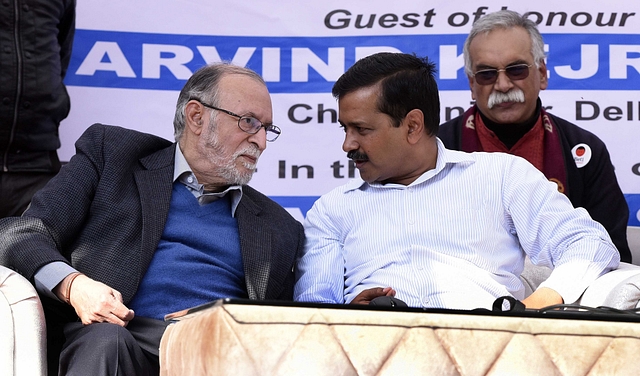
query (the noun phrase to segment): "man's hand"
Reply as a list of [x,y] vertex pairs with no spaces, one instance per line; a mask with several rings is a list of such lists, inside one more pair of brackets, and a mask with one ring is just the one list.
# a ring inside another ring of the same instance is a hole
[[377,287],[379,288],[374,288],[368,289],[363,291],[354,298],[349,304],[360,304],[367,305],[375,298],[382,296],[389,296],[394,297],[397,292],[390,287],[383,288]]
[[538,289],[534,292],[528,297],[522,301],[526,308],[531,309],[539,309],[553,305],[560,304],[564,302],[562,297],[554,289],[543,287]]
[[[54,290],[54,293],[63,300],[68,299],[74,309],[84,325],[101,322],[108,322],[122,326],[126,326],[129,321],[134,318],[134,312],[125,306],[122,302],[122,296],[119,292],[104,284],[94,280],[84,275],[79,275],[73,279],[71,274],[63,280]],[[70,289],[67,288],[69,281],[73,281]],[[68,291],[68,296],[64,296],[65,292]]]

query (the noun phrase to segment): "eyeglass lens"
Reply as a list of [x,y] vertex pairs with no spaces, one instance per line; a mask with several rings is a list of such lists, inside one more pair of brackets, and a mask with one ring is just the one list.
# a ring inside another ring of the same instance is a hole
[[[241,117],[238,121],[238,126],[244,131],[248,133],[253,134],[257,133],[263,125],[259,120],[253,117]],[[266,133],[266,137],[268,141],[273,141],[279,136],[281,132],[278,127],[273,125],[265,126]]]
[[489,69],[481,70],[475,73],[475,78],[478,84],[483,85],[487,85],[495,83],[498,77],[500,71],[504,71],[507,76],[512,80],[521,80],[527,78],[529,74],[529,70],[530,66],[526,64],[519,64],[517,65],[509,66],[504,69]]

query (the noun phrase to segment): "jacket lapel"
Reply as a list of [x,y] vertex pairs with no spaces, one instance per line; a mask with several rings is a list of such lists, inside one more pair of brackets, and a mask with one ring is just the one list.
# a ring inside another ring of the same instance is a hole
[[[141,270],[146,271],[156,249],[163,232],[169,210],[173,183],[174,157],[176,144],[175,144],[139,160],[144,168],[135,173],[135,179],[139,192],[142,210],[141,253]],[[145,274],[141,273],[140,278]]]
[[261,231],[266,227],[259,215],[261,210],[245,191],[236,212],[238,223],[241,249],[244,267],[245,277],[249,299],[254,299],[261,300],[265,299],[270,274],[271,258],[271,234],[267,231]]

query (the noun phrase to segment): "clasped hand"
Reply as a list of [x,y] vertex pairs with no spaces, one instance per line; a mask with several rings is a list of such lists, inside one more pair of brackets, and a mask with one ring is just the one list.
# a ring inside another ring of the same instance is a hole
[[393,297],[396,295],[396,291],[389,287],[382,288],[378,287],[364,290],[355,297],[349,304],[358,304],[367,305],[374,299],[378,297],[384,296],[388,296]]
[[[120,292],[100,282],[94,280],[84,275],[80,275],[75,278],[70,289],[68,298],[71,305],[84,325],[88,325],[94,323],[106,322],[124,326],[134,317],[134,311],[125,306]],[[64,281],[59,285],[65,285]],[[61,297],[59,291],[57,296]]]

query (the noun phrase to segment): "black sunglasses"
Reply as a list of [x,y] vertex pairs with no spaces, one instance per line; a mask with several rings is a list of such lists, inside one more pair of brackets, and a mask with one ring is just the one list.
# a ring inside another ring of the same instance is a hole
[[527,64],[523,63],[509,66],[503,69],[483,69],[478,71],[473,74],[477,83],[481,85],[490,85],[495,83],[497,79],[500,72],[505,72],[508,78],[512,80],[523,80],[529,76],[529,70],[534,64]]

